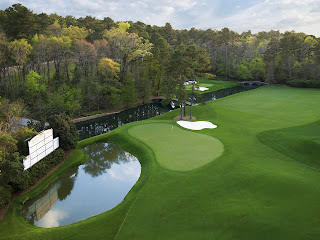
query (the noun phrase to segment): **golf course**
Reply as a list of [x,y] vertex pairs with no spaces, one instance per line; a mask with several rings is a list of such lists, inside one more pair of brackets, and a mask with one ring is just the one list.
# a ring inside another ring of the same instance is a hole
[[[36,188],[21,196],[11,204],[7,213],[0,223],[0,239],[108,239],[112,240],[145,239],[235,239],[239,240],[276,239],[283,240],[320,239],[320,89],[301,89],[282,86],[264,86],[257,89],[240,93],[193,107],[192,112],[197,121],[208,121],[218,126],[214,129],[192,130],[181,127],[172,119],[180,114],[180,110],[175,110],[148,120],[126,124],[108,133],[87,139],[78,142],[77,148],[65,162]],[[136,156],[139,160],[142,168],[140,178],[120,204],[108,211],[73,224],[55,228],[41,228],[32,225],[21,216],[22,205],[28,199],[35,197],[67,170],[84,163],[89,157],[80,149],[96,142],[110,142],[118,144],[122,149]]]

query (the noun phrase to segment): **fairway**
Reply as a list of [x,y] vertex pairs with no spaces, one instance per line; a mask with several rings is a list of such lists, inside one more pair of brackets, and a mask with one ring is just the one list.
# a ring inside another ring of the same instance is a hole
[[216,138],[209,136],[184,130],[172,124],[160,123],[150,123],[142,125],[136,126],[129,129],[128,133],[132,136],[147,144],[154,151],[158,163],[165,168],[176,171],[188,171],[202,166],[212,161],[222,155],[224,148],[223,144]]
[[280,86],[265,86],[257,89],[237,94],[202,105],[193,108],[193,115],[200,121],[209,121],[217,125],[217,129],[204,129],[200,131],[191,131],[178,126],[172,119],[180,113],[178,109],[148,120],[124,125],[109,133],[84,140],[78,143],[78,150],[52,176],[62,175],[65,169],[71,168],[85,160],[85,154],[79,149],[96,142],[115,142],[124,150],[133,154],[138,158],[142,166],[140,178],[121,203],[111,210],[77,223],[57,228],[45,229],[30,225],[20,214],[22,205],[25,200],[38,194],[46,187],[46,183],[17,199],[11,206],[7,214],[0,223],[0,240],[17,239],[108,239],[112,240],[143,239],[172,239],[176,240],[195,239],[255,240],[260,239],[285,240],[320,239],[320,160],[319,155],[320,113],[319,109],[320,91],[316,89],[297,89]]
[[320,169],[320,121],[305,125],[289,128],[273,130],[265,132],[258,134],[258,139],[263,143],[272,148],[293,159],[308,166],[315,168]]

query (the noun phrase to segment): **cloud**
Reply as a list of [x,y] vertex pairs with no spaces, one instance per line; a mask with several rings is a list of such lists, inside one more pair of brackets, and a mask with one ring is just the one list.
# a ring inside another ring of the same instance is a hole
[[64,211],[58,209],[52,210],[52,209],[39,221],[38,225],[39,224],[38,226],[46,228],[59,227],[61,224],[61,220],[62,220],[67,217],[68,217],[68,214]]
[[164,26],[166,22],[170,22],[173,27],[177,29],[182,29],[194,27],[202,29],[209,29],[207,28],[219,29],[227,27],[238,32],[252,30],[253,32],[273,30],[292,30],[301,31],[318,36],[320,36],[320,0],[255,0],[251,1],[229,0],[219,0],[215,1],[205,0],[140,0],[136,1],[132,0],[51,0],[44,1],[36,0],[2,0],[0,4],[2,10],[17,2],[22,4],[37,13],[45,12],[49,14],[56,13],[63,16],[70,15],[77,17],[83,17],[90,15],[102,19],[105,17],[110,17],[116,21],[141,21],[147,24],[153,25]]
[[[197,21],[196,27],[204,29],[211,28],[215,28],[220,29],[224,27],[228,27],[233,30],[240,32],[248,30],[252,30],[253,32],[275,30],[285,31],[288,30],[302,31],[308,34],[313,34],[320,37],[320,16],[317,12],[320,8],[320,3],[316,0],[307,0],[303,1],[293,0],[265,0],[256,3],[244,9],[242,8],[236,13],[226,17],[218,18],[211,14],[211,10],[207,9],[201,16],[197,17],[196,23]],[[212,25],[208,24],[210,21]]]

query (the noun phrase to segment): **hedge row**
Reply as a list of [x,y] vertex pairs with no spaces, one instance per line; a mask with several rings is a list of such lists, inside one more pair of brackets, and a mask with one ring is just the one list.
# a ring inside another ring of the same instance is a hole
[[49,172],[51,169],[62,161],[63,161],[65,154],[63,150],[59,148],[53,152],[24,172],[28,173],[27,174],[28,187],[31,186],[37,182],[37,180]]
[[292,81],[288,81],[287,84],[288,85],[292,87],[307,88],[320,88],[320,81],[318,80],[290,80]]
[[0,209],[1,209],[7,204],[8,204],[11,198],[12,193],[13,193],[18,190],[22,190],[27,188],[31,186],[37,182],[37,180],[46,174],[55,166],[64,160],[65,154],[63,150],[59,148],[53,152],[27,170],[22,172],[23,176],[23,182],[22,182],[18,184],[19,186],[0,184]]

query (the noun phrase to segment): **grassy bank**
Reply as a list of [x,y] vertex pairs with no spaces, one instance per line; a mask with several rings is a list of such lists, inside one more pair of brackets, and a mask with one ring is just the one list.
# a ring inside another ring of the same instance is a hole
[[[315,89],[294,89],[286,87],[268,86],[237,94],[193,108],[194,116],[199,120],[208,120],[219,126],[215,129],[206,129],[196,132],[206,138],[218,139],[225,147],[221,156],[198,167],[181,171],[171,167],[162,167],[164,163],[176,167],[178,158],[187,151],[195,161],[203,152],[200,148],[181,144],[182,140],[178,137],[174,142],[174,147],[178,147],[180,151],[168,155],[162,147],[173,139],[162,129],[163,125],[170,126],[182,131],[180,136],[202,143],[204,139],[195,137],[193,131],[181,129],[171,120],[180,112],[172,111],[149,120],[127,124],[110,133],[102,135],[79,142],[77,151],[52,176],[50,182],[72,165],[82,163],[86,158],[80,148],[98,141],[109,141],[118,143],[122,148],[138,157],[142,167],[141,177],[122,203],[113,209],[80,222],[59,228],[43,229],[31,225],[20,216],[21,204],[27,198],[35,195],[46,187],[46,183],[17,200],[10,208],[8,213],[0,224],[0,239],[247,239],[320,239],[320,207],[320,179],[318,151],[320,147],[319,130],[320,113],[318,109],[320,100],[320,91]],[[156,133],[165,135],[161,140]]]

